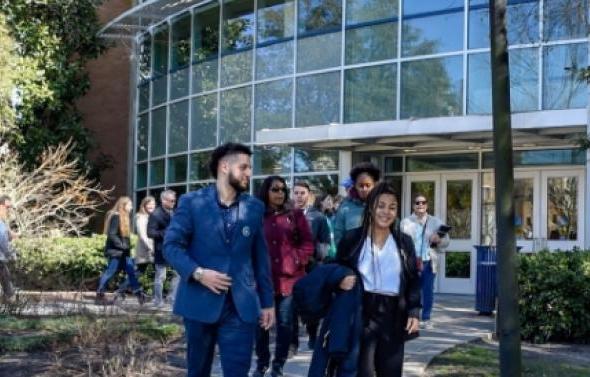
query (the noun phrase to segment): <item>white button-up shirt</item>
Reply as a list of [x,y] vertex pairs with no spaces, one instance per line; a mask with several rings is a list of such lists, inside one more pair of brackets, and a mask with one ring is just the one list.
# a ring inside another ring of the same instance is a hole
[[396,243],[391,233],[387,239],[382,249],[372,244],[371,238],[367,237],[362,248],[358,264],[358,269],[363,280],[365,291],[387,295],[398,295],[400,290],[401,261]]

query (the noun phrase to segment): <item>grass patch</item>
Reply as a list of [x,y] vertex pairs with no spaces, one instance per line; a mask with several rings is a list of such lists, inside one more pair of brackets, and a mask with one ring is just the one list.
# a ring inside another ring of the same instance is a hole
[[0,316],[0,353],[13,352],[27,352],[54,349],[63,345],[72,345],[82,337],[87,337],[87,332],[92,332],[96,337],[96,341],[109,339],[114,340],[122,340],[130,335],[135,335],[145,339],[165,342],[181,335],[182,331],[181,326],[168,320],[151,317],[129,316],[118,316],[102,317],[75,315],[73,316],[51,317],[28,317]]
[[[455,347],[434,358],[427,370],[427,376],[432,377],[499,377],[499,367],[498,350],[491,346],[477,342]],[[574,363],[570,360],[562,359],[556,356],[542,357],[523,351],[523,377],[590,377],[590,366]]]

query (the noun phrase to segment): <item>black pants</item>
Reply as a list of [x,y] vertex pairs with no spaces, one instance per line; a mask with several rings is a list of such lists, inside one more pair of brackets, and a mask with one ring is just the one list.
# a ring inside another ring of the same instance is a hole
[[360,352],[358,377],[401,377],[404,354],[404,340],[403,333],[405,325],[401,323],[402,317],[398,307],[399,299],[395,297],[365,292],[363,296],[363,320],[364,324]]

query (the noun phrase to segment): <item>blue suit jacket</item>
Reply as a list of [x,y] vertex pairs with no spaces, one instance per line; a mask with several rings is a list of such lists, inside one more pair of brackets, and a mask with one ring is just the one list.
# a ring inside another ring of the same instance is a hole
[[223,221],[217,201],[217,190],[215,185],[211,185],[198,191],[189,193],[181,197],[176,211],[166,232],[164,242],[164,257],[181,276],[174,308],[174,313],[186,318],[206,323],[214,323],[220,318],[225,298],[224,294],[215,294],[192,278],[192,273],[198,266],[227,274],[233,279],[230,291],[238,314],[243,321],[252,323],[258,320],[261,308],[271,308],[273,304],[273,292],[269,256],[263,233],[263,220],[264,206],[262,202],[244,193],[238,197],[238,220],[231,238],[226,238]]

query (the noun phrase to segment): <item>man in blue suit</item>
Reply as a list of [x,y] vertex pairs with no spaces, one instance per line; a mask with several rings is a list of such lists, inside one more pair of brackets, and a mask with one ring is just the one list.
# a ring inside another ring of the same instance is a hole
[[182,196],[164,239],[164,257],[181,276],[173,312],[184,318],[187,346],[188,377],[203,377],[210,376],[215,344],[219,346],[222,369],[224,377],[247,377],[250,366],[257,324],[266,329],[270,328],[274,322],[273,295],[269,258],[262,227],[263,223],[264,205],[258,200],[246,194],[252,170],[250,159],[251,152],[249,148],[240,144],[229,143],[218,147],[212,154],[209,169],[216,180],[216,184]]

